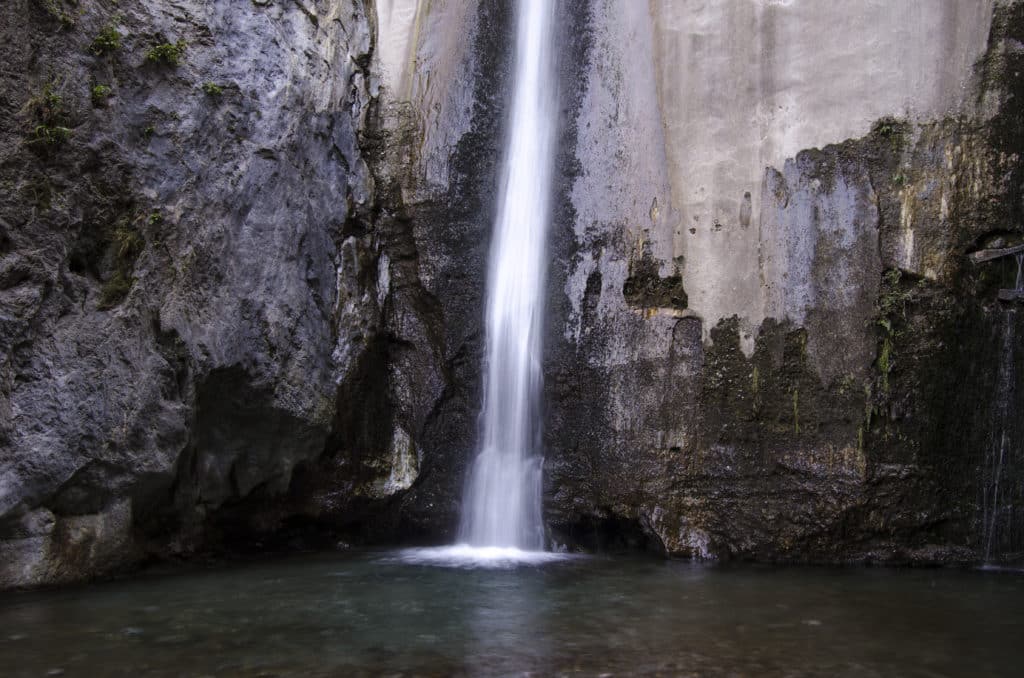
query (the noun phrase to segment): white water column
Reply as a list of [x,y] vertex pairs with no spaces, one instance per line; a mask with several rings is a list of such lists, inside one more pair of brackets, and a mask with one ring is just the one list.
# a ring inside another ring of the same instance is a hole
[[544,539],[541,512],[541,473],[539,400],[542,382],[541,360],[548,231],[557,121],[557,71],[555,62],[554,31],[556,2],[552,0],[519,0],[518,7],[513,93],[496,220],[491,248],[487,290],[484,394],[480,448],[467,481],[459,539],[473,546],[543,549]]

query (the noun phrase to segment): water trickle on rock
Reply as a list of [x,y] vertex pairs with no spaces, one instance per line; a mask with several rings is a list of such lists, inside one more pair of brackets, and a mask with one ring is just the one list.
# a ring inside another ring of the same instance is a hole
[[[1020,488],[1014,486],[1014,467],[1019,463],[1024,445],[1024,424],[1020,415],[1021,402],[1018,390],[1020,357],[1017,336],[1018,317],[1016,308],[1011,307],[1000,314],[999,368],[994,396],[994,414],[991,426],[990,441],[986,450],[982,472],[981,516],[984,562],[988,563],[1020,551],[1021,545],[1020,505]],[[1018,256],[1017,290],[1021,290],[1021,255]]]
[[539,399],[542,381],[541,362],[547,234],[557,121],[556,78],[553,41],[556,4],[546,0],[519,0],[518,9],[513,98],[497,214],[490,255],[486,313],[487,340],[480,449],[468,476],[459,539],[472,546],[540,550],[544,542],[541,509],[541,472]]

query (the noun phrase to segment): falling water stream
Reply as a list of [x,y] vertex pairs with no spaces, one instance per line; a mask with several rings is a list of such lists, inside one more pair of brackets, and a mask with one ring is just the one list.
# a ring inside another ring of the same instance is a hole
[[513,92],[489,263],[485,321],[486,339],[480,445],[465,485],[458,544],[447,548],[406,550],[405,560],[470,566],[557,560],[562,556],[544,551],[544,532],[541,511],[541,471],[539,402],[542,383],[541,359],[546,269],[546,251],[557,124],[557,91],[554,41],[555,3],[550,0],[518,0]]
[[[998,370],[993,403],[994,414],[991,423],[991,439],[986,451],[982,472],[981,523],[984,551],[984,562],[990,563],[1020,550],[1020,489],[1016,486],[1014,469],[1019,463],[1022,436],[1024,429],[1021,425],[1019,395],[1016,386],[1018,378],[1017,297],[1013,297],[1013,303],[1000,309],[997,320],[999,324]],[[1016,281],[1012,292],[1024,295],[1024,253],[1016,253]]]
[[544,542],[541,514],[541,466],[538,407],[542,376],[540,363],[544,309],[545,255],[554,155],[557,110],[553,45],[554,4],[548,0],[519,0],[513,98],[497,214],[490,257],[486,313],[487,338],[481,443],[467,482],[459,540],[472,546],[541,550]]

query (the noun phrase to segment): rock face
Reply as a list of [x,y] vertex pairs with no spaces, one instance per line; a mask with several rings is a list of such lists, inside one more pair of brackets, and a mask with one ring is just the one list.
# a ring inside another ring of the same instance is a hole
[[[508,90],[512,4],[499,0],[415,0],[262,2],[12,0],[0,9],[4,89],[0,93],[0,564],[0,587],[65,582],[118,571],[146,560],[213,550],[366,541],[449,540],[455,529],[464,474],[477,438],[486,265]],[[562,132],[551,253],[546,371],[546,512],[553,542],[588,547],[639,546],[681,556],[808,560],[973,560],[1012,558],[1024,545],[1021,312],[996,296],[1016,283],[1014,257],[972,265],[968,252],[1024,243],[1021,96],[1024,2],[865,2],[837,8],[808,0],[710,3],[593,0],[561,3]]]
[[374,357],[366,340],[379,320],[378,283],[369,236],[354,222],[372,204],[373,180],[357,144],[373,97],[367,70],[372,48],[372,19],[358,3],[288,3],[162,2],[80,3],[19,0],[0,9],[4,74],[0,131],[0,180],[4,186],[0,228],[0,413],[0,584],[13,585],[72,580],[132,563],[147,552],[188,552],[204,540],[210,515],[243,497],[286,492],[296,464],[320,457],[336,425],[338,396]]
[[[1012,286],[1010,263],[972,267],[965,255],[991,241],[1020,242],[1020,148],[1013,128],[1021,113],[1014,101],[1017,33],[1023,29],[1018,3],[866,3],[839,9],[808,2],[636,3],[597,1],[565,4],[561,90],[564,112],[559,215],[553,227],[546,398],[546,511],[554,542],[591,546],[640,545],[683,556],[840,561],[942,561],[1010,557],[1020,549],[1020,442],[1004,413],[1018,410],[1017,313],[996,300],[999,285]],[[443,150],[493,124],[489,93],[478,82],[504,76],[487,65],[479,43],[460,73],[473,73],[476,85],[449,76],[451,65],[466,63],[466,43],[445,43],[442,15],[467,19],[463,3],[446,3],[438,15],[424,3],[392,3],[395,30],[383,76],[420,117],[420,152],[406,186],[421,204],[463,198],[456,180],[443,184]],[[453,279],[480,268],[438,249],[436,233],[419,237],[420,257],[437,262],[426,280]],[[442,427],[462,448],[457,454],[425,441],[424,458],[464,458],[471,423],[464,413]],[[458,497],[451,467],[413,487],[410,496]],[[468,322],[436,287],[449,343]],[[471,394],[479,374],[447,372],[458,393]],[[467,127],[465,98],[456,92],[472,92],[476,105]],[[467,346],[451,355],[478,357],[478,346]]]
[[[579,174],[564,194],[576,210],[561,237],[563,316],[554,319],[549,356],[549,517],[558,540],[639,542],[681,556],[806,560],[962,560],[1013,555],[1020,548],[1020,443],[1007,443],[993,453],[993,441],[1017,424],[991,425],[993,414],[1017,407],[1014,393],[1022,377],[1015,355],[996,350],[994,336],[1016,337],[1017,311],[996,301],[998,271],[969,266],[966,254],[991,238],[1020,241],[1020,148],[1004,124],[1022,115],[1013,95],[1022,7],[1015,3],[973,3],[970,11],[940,3],[864,3],[841,10],[807,2],[652,3],[649,7],[595,1],[590,25],[595,42],[580,72],[587,83],[577,118]],[[645,290],[680,289],[677,294],[632,294],[637,276],[648,279]],[[999,528],[985,528],[983,513]]]

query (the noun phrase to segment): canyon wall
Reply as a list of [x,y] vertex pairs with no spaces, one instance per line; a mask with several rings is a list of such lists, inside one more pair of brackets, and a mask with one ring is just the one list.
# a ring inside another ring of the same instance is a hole
[[[450,539],[454,536],[464,475],[477,438],[486,262],[505,122],[513,12],[505,0],[434,0],[197,2],[14,0],[1,8],[0,225],[0,586],[58,583],[116,572],[146,561],[228,551]],[[1021,320],[997,290],[1015,286],[1013,257],[972,265],[968,253],[1023,243],[1020,90],[1024,5],[1006,0],[822,3],[809,0],[731,0],[721,3],[591,0],[561,3],[561,146],[552,232],[545,370],[545,508],[552,544],[591,548],[642,547],[681,556],[775,560],[947,562],[1013,558],[1022,547]]]
[[[971,250],[1020,242],[1020,175],[1015,88],[1020,7],[1016,3],[872,2],[846,6],[807,2],[637,3],[595,0],[563,6],[561,182],[552,239],[551,311],[546,354],[546,511],[554,543],[591,546],[638,545],[684,556],[806,560],[946,561],[1014,556],[1020,545],[1020,438],[1011,417],[1021,376],[1016,311],[996,300],[998,287],[1014,286],[1012,260],[980,267],[967,263]],[[462,3],[391,3],[398,25],[383,76],[396,100],[407,102],[420,131],[405,187],[420,204],[464,198],[442,168],[460,158],[457,140],[494,127],[492,74],[479,68],[494,42],[453,41],[439,26],[488,24],[488,3],[475,15]],[[458,460],[472,453],[473,420],[466,413],[444,425],[457,444],[425,445],[424,459],[452,458],[445,475],[413,487],[409,496],[446,497],[454,511],[459,489]],[[449,224],[413,214],[421,259],[433,262],[426,281],[481,276],[480,259],[439,257],[436,241]],[[441,309],[449,338],[480,321]],[[448,373],[460,392],[472,393],[477,372]],[[459,360],[479,358],[479,346],[460,343]],[[477,223],[467,247],[487,236]]]
[[374,183],[357,143],[372,101],[368,71],[375,19],[356,3],[187,2],[78,2],[17,0],[0,8],[4,88],[0,97],[0,309],[0,585],[69,581],[125,567],[151,555],[188,555],[209,537],[217,511],[244,498],[286,493],[296,464],[320,457],[338,422],[338,393],[359,377],[369,356],[367,337],[379,318],[375,279],[367,273],[371,237],[353,226],[359,212],[370,209]]
[[586,83],[576,120],[578,173],[564,193],[576,212],[554,237],[561,268],[562,317],[554,318],[549,350],[548,505],[556,540],[635,543],[682,556],[804,560],[943,561],[1014,555],[1020,548],[1021,442],[1011,422],[993,426],[993,412],[1016,407],[1015,389],[993,386],[1021,382],[1019,348],[999,351],[999,336],[1017,336],[1019,321],[1013,306],[996,301],[998,285],[1014,287],[1011,263],[971,266],[968,251],[1021,242],[1019,108],[1015,100],[1021,8],[1016,3],[828,3],[736,1],[718,4],[591,2],[592,46],[578,73]]

